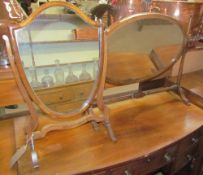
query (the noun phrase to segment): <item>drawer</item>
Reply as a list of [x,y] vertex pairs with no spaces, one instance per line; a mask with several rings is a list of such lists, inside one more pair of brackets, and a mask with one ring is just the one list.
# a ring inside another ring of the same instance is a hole
[[176,161],[174,163],[173,167],[173,171],[174,173],[178,171],[193,160],[198,151],[199,147],[201,132],[200,134],[199,130],[198,130],[188,136],[179,142],[178,153],[177,151]]
[[179,149],[179,153],[177,154],[184,154],[184,151],[185,153],[188,149],[188,151],[192,149],[196,149],[198,147],[200,139],[200,134],[199,130],[197,131],[196,131],[185,138],[181,141],[180,140]]
[[121,166],[117,168],[111,170],[111,175],[132,175],[132,174],[134,170],[134,163],[130,162],[132,163],[126,164],[128,165]]
[[77,86],[74,86],[74,90],[75,98],[78,99],[84,99],[88,98],[91,92],[93,87],[93,83],[91,82],[92,83],[87,83],[81,84]]
[[181,154],[178,154],[176,159],[174,167],[174,171],[172,172],[176,172],[183,168],[185,165],[191,162],[193,162],[191,161],[195,158],[196,152],[197,150],[193,148],[192,148],[188,150],[187,150]]
[[49,90],[45,89],[43,90],[37,91],[37,93],[39,97],[44,103],[48,105],[49,104],[53,104],[57,103],[56,104],[61,102],[74,100],[74,94],[72,88],[73,87],[66,87],[68,88],[58,89],[53,89]]
[[141,175],[149,173],[158,169],[170,163],[174,160],[176,150],[176,146],[171,146],[171,147],[163,149],[151,154],[144,157],[138,159],[129,164],[110,170],[112,171],[112,175]]
[[56,110],[58,112],[66,112],[72,110],[79,109],[84,102],[85,101],[77,101],[75,102],[61,103],[49,106],[51,107],[51,108]]
[[61,103],[64,102],[79,101],[82,99],[87,99],[89,96],[92,89],[93,83],[91,80],[90,82],[80,83],[78,84],[66,85],[59,87],[54,87],[46,89],[40,89],[36,90],[37,95],[38,95],[43,102],[48,105]]

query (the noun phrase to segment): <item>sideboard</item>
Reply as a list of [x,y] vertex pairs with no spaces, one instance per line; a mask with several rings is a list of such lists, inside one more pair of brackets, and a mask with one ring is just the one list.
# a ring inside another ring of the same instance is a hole
[[[203,117],[203,111],[199,108],[193,105],[188,106],[182,103],[175,94],[165,92],[147,96],[142,98],[120,102],[109,105],[111,122],[118,141],[114,143],[109,139],[103,126],[100,127],[99,131],[95,132],[90,124],[69,130],[49,133],[45,139],[36,140],[36,148],[38,152],[40,163],[39,169],[32,169],[29,152],[20,159],[18,165],[18,171],[20,175],[33,175],[72,174],[84,174],[107,175],[134,175],[155,174],[155,172],[161,172],[164,174],[173,174],[180,175],[187,174],[194,175],[199,173],[203,155],[202,146],[203,129],[202,131]],[[15,130],[17,147],[20,147],[23,142],[23,118],[15,118]],[[45,116],[41,116],[39,128],[43,126],[48,120]]]

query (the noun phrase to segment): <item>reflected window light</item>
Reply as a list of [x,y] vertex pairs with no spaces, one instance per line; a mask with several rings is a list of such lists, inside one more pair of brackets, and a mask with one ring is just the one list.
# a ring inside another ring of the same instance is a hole
[[131,6],[133,4],[133,0],[130,0],[129,3]]
[[180,10],[178,9],[176,9],[174,13],[174,16],[178,17],[180,14]]

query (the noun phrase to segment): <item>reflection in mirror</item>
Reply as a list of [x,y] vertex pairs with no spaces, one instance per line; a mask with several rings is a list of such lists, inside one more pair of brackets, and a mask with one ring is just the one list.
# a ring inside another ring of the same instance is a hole
[[144,19],[139,17],[135,20],[121,21],[124,22],[120,25],[111,26],[107,33],[108,51],[107,58],[108,56],[107,77],[107,82],[116,85],[129,84],[142,81],[155,76],[162,72],[172,64],[176,61],[182,51],[182,47],[184,42],[184,35],[180,27],[176,23],[165,18],[157,17],[153,17],[147,18],[147,15]]
[[51,7],[42,12],[32,23],[22,29],[15,30],[15,34],[21,60],[23,64],[24,70],[28,81],[33,90],[43,103],[48,107],[54,111],[68,113],[80,109],[85,103],[93,92],[95,87],[95,81],[97,77],[98,68],[99,50],[98,34],[97,29],[87,24],[78,16],[75,13],[69,14],[70,10],[64,7]]

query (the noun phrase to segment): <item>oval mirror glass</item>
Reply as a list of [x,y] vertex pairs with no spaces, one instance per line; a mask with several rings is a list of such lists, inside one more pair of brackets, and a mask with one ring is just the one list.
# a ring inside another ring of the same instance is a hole
[[185,42],[185,37],[182,29],[176,21],[169,17],[157,14],[143,14],[131,16],[115,23],[106,31],[107,47],[107,57],[108,61],[107,70],[107,82],[111,84],[122,85],[139,82],[155,77],[164,72],[171,66],[175,63],[182,53]]
[[38,102],[43,104],[50,109],[55,112],[69,113],[72,112],[80,111],[88,106],[89,102],[93,99],[97,85],[98,70],[99,64],[99,57],[100,53],[99,48],[98,29],[93,21],[88,22],[81,18],[86,18],[89,20],[84,14],[76,14],[76,12],[69,8],[62,6],[52,6],[40,12],[40,14],[29,24],[14,30],[20,59],[22,63],[26,78],[25,82],[27,82],[32,89]]

